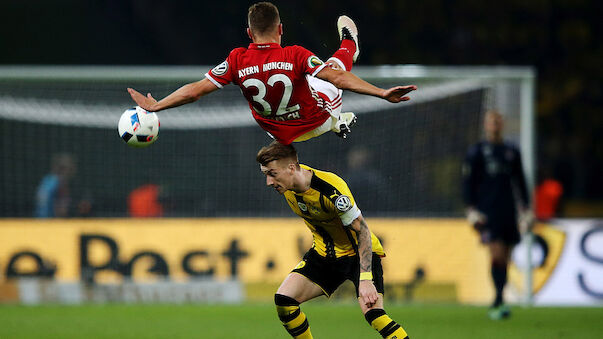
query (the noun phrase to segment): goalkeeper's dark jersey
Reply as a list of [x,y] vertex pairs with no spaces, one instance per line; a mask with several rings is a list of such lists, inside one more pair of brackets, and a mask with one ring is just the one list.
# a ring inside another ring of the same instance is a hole
[[[345,181],[333,173],[317,170],[302,164],[302,168],[313,172],[309,191],[298,193],[289,190],[283,194],[293,212],[304,219],[313,236],[313,248],[321,256],[333,259],[348,256],[353,256],[357,254],[357,235],[348,227],[361,213]],[[382,245],[377,237],[371,231],[372,251],[380,256],[385,256]]]
[[488,217],[487,227],[503,227],[517,224],[516,202],[515,197],[519,198],[519,203],[523,206],[528,206],[529,200],[519,149],[508,143],[495,144],[483,141],[470,148],[463,167],[463,196],[466,205],[474,206]]

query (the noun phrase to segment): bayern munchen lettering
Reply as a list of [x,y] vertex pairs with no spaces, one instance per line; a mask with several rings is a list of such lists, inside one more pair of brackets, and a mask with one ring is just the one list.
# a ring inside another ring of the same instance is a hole
[[251,66],[238,70],[239,79],[245,76],[257,73],[259,73],[259,66],[255,65],[253,66]]
[[[262,72],[273,70],[278,70],[293,71],[293,64],[288,62],[270,62],[262,65]],[[238,70],[238,74],[239,78],[242,78],[249,75],[255,74],[260,72],[260,69],[258,65],[254,65]]]
[[292,63],[284,62],[270,62],[263,65],[263,71],[269,71],[274,69],[291,71],[293,69],[293,65]]

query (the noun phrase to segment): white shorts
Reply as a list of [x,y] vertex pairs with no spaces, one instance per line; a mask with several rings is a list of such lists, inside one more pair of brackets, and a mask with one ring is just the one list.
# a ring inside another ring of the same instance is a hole
[[[302,135],[294,140],[294,142],[301,142],[323,134],[332,130],[337,124],[342,107],[342,95],[343,91],[339,89],[329,82],[323,80],[312,76],[307,76],[307,80],[311,88],[318,92],[323,94],[329,98],[331,107],[329,111],[331,115],[331,119],[327,119],[322,125]],[[340,68],[346,70],[342,62],[335,58],[330,58],[327,62],[332,61],[337,63],[340,67]]]

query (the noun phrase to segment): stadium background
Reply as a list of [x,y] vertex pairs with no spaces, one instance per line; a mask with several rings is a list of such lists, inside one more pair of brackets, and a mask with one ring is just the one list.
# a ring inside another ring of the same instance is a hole
[[[115,241],[119,254],[97,278],[100,283],[124,282],[124,267],[134,269],[134,280],[153,281],[162,276],[161,267],[145,271],[158,255],[165,259],[172,280],[189,279],[181,269],[187,251],[197,254],[191,270],[200,273],[213,268],[220,279],[233,275],[228,249],[248,225],[259,234],[235,245],[252,255],[238,273],[246,283],[247,298],[262,304],[308,240],[300,220],[265,218],[290,216],[282,199],[266,188],[253,160],[256,148],[269,140],[257,126],[223,126],[200,131],[163,128],[159,143],[143,151],[126,148],[111,129],[90,127],[78,120],[76,127],[17,119],[0,119],[2,159],[0,267],[0,299],[12,303],[25,285],[15,285],[9,276],[10,267],[22,272],[52,272],[59,281],[86,280],[81,268],[82,236],[102,235]],[[398,64],[446,65],[533,65],[537,73],[537,168],[552,173],[564,186],[563,204],[557,216],[591,218],[603,216],[602,144],[596,133],[601,127],[601,78],[600,5],[596,2],[545,1],[492,3],[431,1],[415,3],[405,1],[297,2],[277,1],[285,27],[285,44],[298,43],[325,57],[338,46],[333,20],[342,12],[355,18],[361,30],[361,65]],[[379,173],[383,186],[368,191],[352,188],[375,228],[393,248],[389,269],[391,302],[464,302],[484,304],[492,294],[487,278],[485,253],[462,220],[457,168],[468,144],[480,137],[480,115],[488,99],[481,88],[363,116],[363,123],[345,143],[330,135],[299,146],[303,162],[350,176],[354,170],[347,160],[353,151],[368,152],[369,168],[361,171]],[[24,2],[9,0],[0,5],[6,19],[1,21],[3,51],[0,65],[208,65],[220,63],[231,48],[249,43],[244,32],[246,10],[250,2],[210,3],[186,1],[96,1]],[[71,180],[73,201],[88,200],[93,206],[87,215],[78,215],[74,205],[69,216],[101,218],[46,221],[30,220],[36,188],[56,152],[69,152],[77,161],[77,175]],[[10,81],[0,83],[3,98],[53,98],[75,106],[92,98],[110,102],[117,109],[131,105],[126,92],[100,82]],[[167,217],[256,217],[252,219],[195,219],[127,220],[126,197],[132,189],[148,181],[163,185]],[[596,221],[587,225],[563,225],[570,244],[581,238],[585,249],[575,263],[588,287],[590,272],[601,272],[599,267],[585,263],[601,257],[598,249],[584,239],[602,226]],[[71,287],[32,286],[29,303],[55,299]],[[27,337],[22,323],[27,316],[0,317],[6,337]],[[179,82],[148,82],[122,83],[162,96],[177,87]],[[208,97],[209,104],[244,103],[234,87]],[[90,252],[91,264],[99,266],[111,257],[111,249],[101,239]],[[268,238],[288,244],[281,257],[258,246]],[[452,306],[452,311],[435,307],[436,314],[477,316],[470,311]],[[536,327],[510,323],[507,334],[524,335]],[[124,324],[123,328],[147,337],[160,336],[165,327],[144,335],[141,328]],[[546,228],[541,237],[549,244],[566,241]],[[600,327],[573,329],[586,338],[601,333]],[[597,310],[585,308],[575,319],[596,319]],[[94,301],[120,301],[110,291]],[[143,251],[148,261],[133,267],[134,258]],[[20,314],[13,306],[0,306],[2,314]],[[29,253],[16,265],[9,265],[17,253]],[[480,324],[487,336],[497,331],[488,324]],[[269,332],[279,324],[270,317],[265,328]],[[21,103],[3,100],[3,111]],[[161,297],[141,297],[127,300],[161,301]],[[53,309],[30,309],[50,317]],[[417,333],[429,326],[414,320]],[[511,138],[515,139],[517,121],[511,121]],[[412,286],[426,273],[428,283]],[[43,258],[37,268],[32,252]],[[183,315],[188,312],[184,306],[172,310]],[[270,230],[270,226],[287,229],[278,234]],[[257,266],[265,275],[249,275]],[[555,329],[554,319],[548,316],[545,322]],[[91,319],[96,311],[82,307]],[[424,338],[440,335],[423,330]],[[107,327],[96,336],[110,336]],[[55,328],[56,337],[70,337]],[[549,266],[539,271],[550,278]],[[511,279],[520,280],[518,266]],[[522,282],[512,281],[512,288],[521,288]],[[48,100],[39,109],[46,115]],[[385,200],[380,194],[383,189],[390,192]],[[218,239],[214,244],[207,239],[214,234]]]
[[[345,1],[278,1],[285,27],[284,44],[300,43],[318,55],[329,55],[338,45],[333,23],[339,13],[346,13],[355,18],[362,29],[362,57],[358,60],[361,65],[396,64],[447,65],[530,65],[536,68],[538,79],[537,93],[538,161],[540,168],[550,170],[563,184],[565,190],[562,213],[568,216],[590,216],[602,214],[603,184],[600,174],[603,170],[602,139],[595,136],[603,123],[600,111],[602,70],[600,61],[603,56],[600,38],[603,27],[599,16],[602,4],[597,1],[527,1],[515,0],[492,3],[472,1]],[[246,10],[251,1],[234,1],[224,2],[107,0],[101,1],[63,0],[59,2],[4,0],[0,5],[4,18],[0,23],[3,51],[0,56],[0,64],[157,65],[211,65],[219,63],[234,46],[245,45],[249,42],[244,30]]]

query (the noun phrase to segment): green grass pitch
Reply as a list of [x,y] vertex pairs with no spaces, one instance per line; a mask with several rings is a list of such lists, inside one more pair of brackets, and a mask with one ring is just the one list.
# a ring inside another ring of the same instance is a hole
[[[265,303],[248,303],[240,305],[126,305],[121,304],[74,306],[18,306],[6,305],[0,306],[0,339],[23,338],[81,338],[85,339],[102,338],[212,338],[240,338],[253,339],[290,338],[280,324],[276,316],[273,305]],[[504,338],[582,338],[603,338],[603,308],[512,308],[513,314],[510,319],[502,321],[492,321],[486,318],[486,308],[454,305],[391,305],[385,308],[394,320],[402,323],[412,339],[447,338],[485,338],[489,339]],[[378,334],[368,326],[356,305],[319,301],[305,304],[301,307],[308,317],[314,337],[330,339],[381,338]]]

